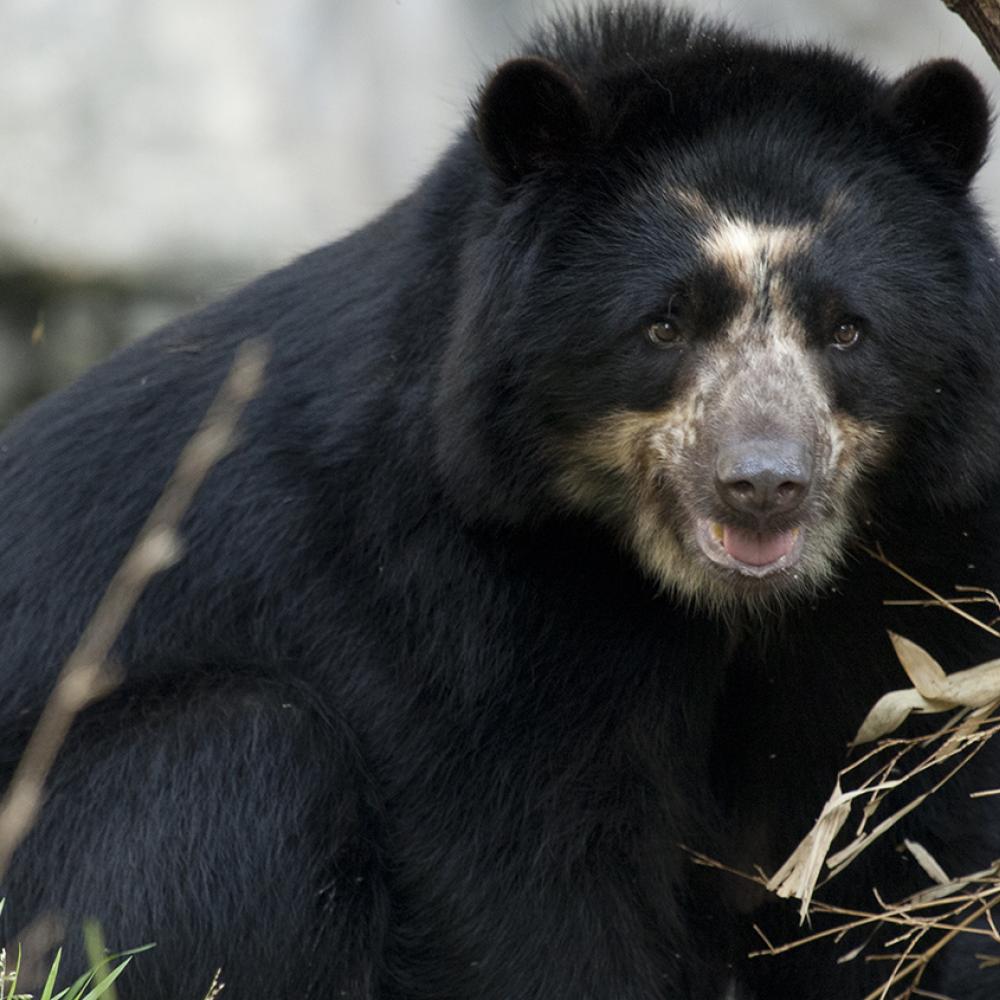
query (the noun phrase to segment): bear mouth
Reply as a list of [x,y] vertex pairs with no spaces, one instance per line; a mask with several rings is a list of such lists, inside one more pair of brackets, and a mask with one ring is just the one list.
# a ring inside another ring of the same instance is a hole
[[760,578],[791,569],[800,560],[803,544],[803,530],[798,526],[782,531],[764,532],[747,529],[704,518],[697,518],[696,535],[701,550],[712,562],[746,576]]

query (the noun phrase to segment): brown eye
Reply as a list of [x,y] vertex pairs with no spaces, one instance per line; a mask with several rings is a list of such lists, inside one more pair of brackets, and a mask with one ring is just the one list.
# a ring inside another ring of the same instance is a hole
[[682,342],[682,338],[678,326],[674,321],[666,320],[653,323],[646,327],[645,334],[648,341],[656,346],[663,347],[674,346]]
[[832,343],[834,347],[843,350],[853,347],[859,340],[861,335],[861,327],[859,322],[851,320],[842,322],[835,327],[832,333]]

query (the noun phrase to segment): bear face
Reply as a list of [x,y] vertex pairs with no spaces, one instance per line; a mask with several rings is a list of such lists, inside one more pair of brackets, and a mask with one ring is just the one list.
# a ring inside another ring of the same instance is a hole
[[564,38],[558,64],[541,53],[503,65],[481,95],[476,134],[496,180],[490,211],[468,246],[460,304],[438,399],[454,425],[440,429],[438,461],[470,516],[537,519],[569,512],[596,519],[622,539],[648,573],[673,593],[721,611],[812,595],[841,571],[849,544],[865,523],[894,516],[895,507],[968,501],[995,475],[996,433],[975,414],[995,410],[996,345],[983,319],[996,309],[996,291],[975,262],[995,257],[993,244],[966,192],[985,150],[990,112],[981,89],[965,68],[951,61],[930,62],[892,85],[830,53],[763,51],[675,20],[667,30],[686,31],[684,60],[642,63],[641,72],[579,66]]

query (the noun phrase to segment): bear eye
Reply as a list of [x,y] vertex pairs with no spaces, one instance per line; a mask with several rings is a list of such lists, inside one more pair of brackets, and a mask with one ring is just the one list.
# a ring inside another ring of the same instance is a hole
[[673,320],[662,320],[648,325],[645,329],[645,336],[648,341],[658,347],[667,347],[674,346],[682,342],[682,336],[677,323]]
[[831,339],[833,346],[841,350],[845,350],[851,348],[859,341],[863,327],[859,320],[843,320],[833,328]]

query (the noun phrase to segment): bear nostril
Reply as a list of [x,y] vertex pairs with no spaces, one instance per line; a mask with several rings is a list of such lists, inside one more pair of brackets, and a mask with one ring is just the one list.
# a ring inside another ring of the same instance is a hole
[[784,439],[755,439],[747,441],[732,442],[720,448],[717,458],[715,484],[718,495],[728,507],[742,513],[751,513],[758,517],[791,512],[797,508],[806,496],[810,484],[812,461],[811,450],[800,441]]
[[768,490],[766,484],[757,479],[743,479],[730,482],[721,479],[717,481],[717,489],[721,497],[729,506],[742,511],[756,510],[764,507],[767,503]]
[[802,495],[806,485],[800,482],[786,481],[778,485],[776,489],[776,500],[783,505],[787,505],[796,502]]

